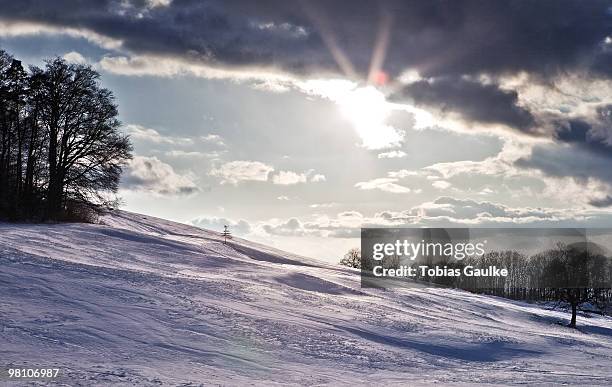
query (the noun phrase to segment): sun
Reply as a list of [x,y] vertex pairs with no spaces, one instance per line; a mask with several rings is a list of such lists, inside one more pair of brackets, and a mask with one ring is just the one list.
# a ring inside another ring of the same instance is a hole
[[308,94],[320,96],[334,102],[345,119],[350,123],[361,139],[363,148],[376,149],[393,148],[399,146],[402,140],[401,132],[386,123],[393,111],[402,109],[396,104],[387,101],[386,95],[379,89],[373,85],[362,85],[346,79],[318,79],[301,82],[298,87]]
[[357,87],[348,91],[336,100],[343,115],[350,121],[362,140],[364,147],[371,149],[378,149],[390,147],[398,144],[401,140],[401,136],[394,127],[385,124],[392,110],[391,105],[386,99],[385,95],[374,86],[366,86],[364,87]]
[[373,86],[365,86],[356,88],[348,92],[338,103],[344,115],[349,119],[358,123],[382,123],[386,118],[388,114],[387,102],[384,95]]

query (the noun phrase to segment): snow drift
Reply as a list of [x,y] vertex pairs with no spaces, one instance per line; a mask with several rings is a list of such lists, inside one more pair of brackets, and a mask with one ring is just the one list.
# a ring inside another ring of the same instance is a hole
[[106,384],[147,385],[192,383],[253,384],[425,384],[429,383],[462,384],[566,383],[592,385],[612,383],[612,318],[579,316],[580,331],[566,328],[567,314],[523,303],[445,289],[407,289],[381,290],[361,289],[358,272],[293,255],[236,238],[226,246],[218,233],[138,214],[118,211],[103,218],[101,224],[64,224],[44,225],[0,224],[0,367],[60,367],[63,381],[76,385]]

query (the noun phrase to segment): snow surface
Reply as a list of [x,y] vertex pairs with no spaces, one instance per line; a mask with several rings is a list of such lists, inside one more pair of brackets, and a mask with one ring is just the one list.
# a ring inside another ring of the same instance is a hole
[[48,225],[0,224],[0,367],[60,367],[63,377],[60,381],[71,385],[244,384],[287,385],[440,384],[469,385],[479,382],[490,384],[553,384],[612,385],[612,318],[578,316],[579,331],[565,327],[568,316],[565,312],[545,310],[534,305],[447,289],[405,289],[383,290],[361,289],[357,271],[304,258],[238,239],[225,246],[218,233],[138,214],[119,211],[102,219],[102,224],[56,224]]

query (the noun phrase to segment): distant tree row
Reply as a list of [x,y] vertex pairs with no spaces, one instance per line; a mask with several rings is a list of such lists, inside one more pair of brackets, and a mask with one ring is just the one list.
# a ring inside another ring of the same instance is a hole
[[[612,259],[604,254],[597,246],[567,245],[559,243],[556,247],[530,256],[514,251],[492,251],[480,257],[469,257],[463,260],[443,259],[433,264],[463,271],[467,265],[477,269],[485,269],[491,266],[508,269],[508,276],[504,277],[489,276],[485,277],[453,276],[431,277],[417,276],[417,280],[434,284],[518,300],[539,301],[548,301],[564,304],[572,308],[572,316],[569,325],[575,328],[577,309],[588,304],[589,310],[597,310],[603,313],[612,312]],[[412,266],[412,262],[404,263],[395,255],[377,262],[362,256],[359,249],[351,249],[340,263],[347,266],[361,268],[363,273],[370,273],[376,264],[388,268],[397,268],[403,265]],[[415,266],[424,265],[433,266],[431,262],[414,264]],[[361,257],[358,263],[354,257]]]
[[515,251],[492,252],[480,258],[469,258],[460,264],[463,266],[470,265],[480,268],[491,266],[504,267],[508,269],[508,277],[487,277],[483,278],[461,277],[454,286],[464,289],[518,300],[549,301],[568,304],[572,310],[572,317],[569,325],[575,328],[577,309],[582,305],[588,304],[590,310],[598,310],[603,313],[612,311],[612,259],[594,249],[589,249],[585,246],[572,246],[559,243],[556,247],[530,256],[526,256]]
[[89,66],[69,63],[60,58],[48,60],[43,68],[32,66],[26,70],[20,62],[4,51],[0,50],[0,217],[11,220],[57,220],[86,217],[94,211],[118,204],[115,197],[122,169],[131,157],[132,147],[128,137],[119,132],[118,112],[111,91],[100,86],[98,73]]

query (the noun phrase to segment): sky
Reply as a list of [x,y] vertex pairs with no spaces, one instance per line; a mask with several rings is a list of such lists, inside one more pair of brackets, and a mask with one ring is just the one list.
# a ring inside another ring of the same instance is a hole
[[123,174],[120,192],[124,209],[220,231],[226,223],[239,236],[307,256],[335,262],[351,247],[359,247],[360,227],[517,227],[612,227],[612,1],[285,1],[279,0],[235,1],[124,0],[120,1],[0,1],[0,47],[26,63],[43,67],[45,59],[60,56],[71,62],[91,65],[101,74],[100,83],[114,92],[124,132],[131,135],[135,154]]

